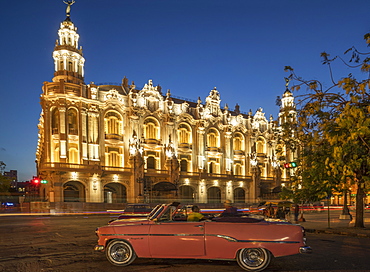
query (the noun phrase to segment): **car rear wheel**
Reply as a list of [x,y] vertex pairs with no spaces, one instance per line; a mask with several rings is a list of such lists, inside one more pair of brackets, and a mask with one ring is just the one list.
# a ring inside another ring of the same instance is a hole
[[245,270],[250,271],[261,271],[265,269],[270,264],[271,258],[271,254],[268,250],[261,248],[247,248],[240,250],[237,255],[237,261],[240,267]]
[[128,242],[120,240],[112,240],[108,245],[105,252],[106,252],[106,256],[109,262],[117,266],[126,266],[132,263],[136,258],[136,254],[133,249],[131,245]]

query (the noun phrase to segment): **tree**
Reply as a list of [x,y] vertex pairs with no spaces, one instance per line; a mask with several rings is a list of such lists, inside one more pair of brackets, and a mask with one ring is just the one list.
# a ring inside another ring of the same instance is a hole
[[7,177],[3,175],[4,170],[6,166],[6,164],[2,161],[0,161],[0,192],[9,192],[10,186],[11,188],[11,182],[10,178]]
[[[328,66],[330,73],[332,85],[324,89],[323,84],[317,80],[305,80],[297,76],[292,67],[286,66],[285,70],[290,72],[289,78],[295,82],[292,91],[300,91],[301,87],[306,87],[307,92],[296,96],[300,99],[298,110],[298,133],[302,135],[305,152],[301,153],[303,161],[310,165],[302,170],[302,177],[314,187],[320,187],[329,193],[334,190],[347,192],[349,180],[357,186],[356,199],[356,216],[355,227],[364,227],[364,221],[363,217],[364,209],[363,201],[366,189],[370,181],[370,80],[369,76],[370,68],[370,53],[361,53],[353,46],[343,54],[352,53],[349,62],[338,56],[331,59],[329,54],[322,52],[323,64]],[[358,68],[366,75],[364,79],[358,80],[351,74],[336,81],[332,75],[332,62],[342,60],[344,64],[354,69]],[[370,34],[364,36],[368,46],[370,45]]]

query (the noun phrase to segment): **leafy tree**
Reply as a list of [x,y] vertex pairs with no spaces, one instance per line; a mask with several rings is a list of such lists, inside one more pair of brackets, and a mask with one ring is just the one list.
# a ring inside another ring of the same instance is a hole
[[0,192],[3,193],[8,193],[11,186],[11,181],[9,177],[3,176],[4,175],[0,173]]
[[[370,53],[361,53],[353,46],[344,54],[353,53],[348,63],[339,56],[332,58],[325,52],[321,54],[323,64],[328,66],[331,77],[332,85],[326,89],[318,80],[305,80],[297,76],[292,68],[288,66],[284,69],[290,72],[289,78],[295,81],[292,91],[299,91],[303,86],[308,91],[298,95],[299,100],[298,119],[298,132],[303,140],[304,150],[301,154],[306,167],[302,168],[301,177],[311,189],[317,188],[318,192],[329,194],[333,191],[341,191],[347,194],[348,187],[351,182],[357,186],[356,199],[356,216],[355,227],[364,227],[364,207],[363,199],[365,195],[366,189],[370,182],[370,81],[369,77],[370,67]],[[365,75],[364,79],[358,80],[351,74],[337,81],[332,77],[332,63],[337,60],[342,60],[344,64],[352,68],[359,68]],[[370,45],[370,34],[366,34],[364,37],[368,45]]]

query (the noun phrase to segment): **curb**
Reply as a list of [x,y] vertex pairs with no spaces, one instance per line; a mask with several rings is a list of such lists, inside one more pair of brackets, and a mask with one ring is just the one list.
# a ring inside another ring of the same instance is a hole
[[344,231],[332,229],[305,229],[305,231],[309,233],[313,233],[320,234],[318,233],[330,234],[334,234],[348,236],[366,238],[370,238],[370,233],[368,234],[351,232],[349,231]]

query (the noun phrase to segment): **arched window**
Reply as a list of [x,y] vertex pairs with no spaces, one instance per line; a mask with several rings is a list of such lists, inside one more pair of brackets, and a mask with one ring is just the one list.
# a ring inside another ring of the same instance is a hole
[[240,175],[244,174],[242,172],[243,167],[242,169],[242,165],[238,164],[235,164],[234,170],[234,174],[236,175]]
[[234,193],[234,203],[245,203],[245,193],[244,189],[239,187],[240,188],[235,188]]
[[59,148],[59,144],[53,143],[52,144],[52,148],[53,152],[51,154],[51,162],[59,162],[60,154],[59,155],[60,150]]
[[180,171],[187,172],[188,170],[188,161],[186,159],[182,159],[180,163]]
[[257,153],[262,154],[260,153],[265,153],[265,142],[263,138],[259,138],[257,142]]
[[68,63],[68,71],[73,71],[73,64],[70,60]]
[[179,144],[190,144],[192,140],[191,137],[191,129],[189,125],[182,123],[184,124],[180,124],[178,128],[178,134]]
[[68,159],[69,163],[76,164],[80,163],[79,162],[79,159],[78,148],[77,144],[70,144],[70,146],[68,152]]
[[123,124],[121,115],[119,113],[112,111],[108,112],[107,112],[104,118],[105,124],[105,133],[107,134],[120,135],[122,134],[122,130]]
[[151,156],[150,155],[147,159],[147,169],[156,169],[156,161],[155,157]]
[[78,135],[78,128],[77,113],[76,109],[70,109],[69,108],[67,117],[68,119],[68,134],[73,135]]
[[215,174],[220,173],[220,164],[217,162],[210,162],[208,166],[209,169],[208,170],[210,174],[215,173]]
[[208,131],[207,138],[207,145],[209,148],[220,147],[220,145],[219,132],[215,129],[211,129]]
[[237,132],[234,136],[233,141],[233,150],[237,151],[241,151],[244,150],[244,138],[242,134],[238,133]]
[[122,167],[122,156],[121,154],[122,152],[120,148],[108,148],[108,152],[106,154],[106,164],[107,166],[118,167]]
[[64,202],[85,202],[85,186],[81,183],[77,181],[70,181],[63,185]]
[[52,134],[58,134],[59,132],[59,112],[58,108],[54,108],[52,111],[51,118],[52,119],[51,122]]
[[145,120],[144,125],[144,135],[145,139],[157,139],[161,138],[159,136],[160,134],[159,125],[158,121],[153,118],[149,118]]
[[121,184],[114,182],[113,183],[109,183],[104,186],[104,202],[107,203],[123,203],[127,202],[127,192],[126,187]]

